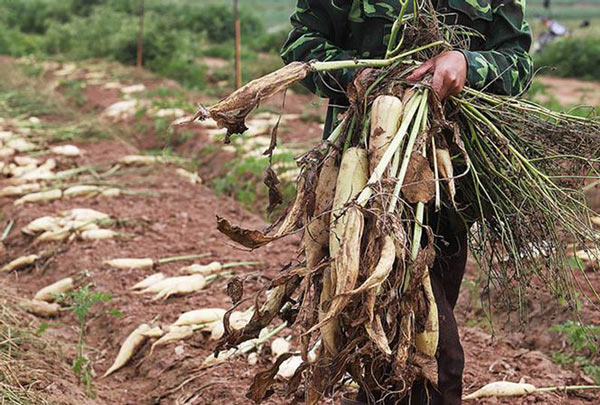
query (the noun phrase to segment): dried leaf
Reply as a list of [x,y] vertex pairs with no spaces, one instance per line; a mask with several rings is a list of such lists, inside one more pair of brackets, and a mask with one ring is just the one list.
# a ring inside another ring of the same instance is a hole
[[408,202],[413,203],[419,203],[417,202],[428,203],[435,197],[435,176],[433,172],[430,168],[428,160],[418,153],[413,153],[408,168],[405,179],[405,184],[402,188],[403,194]]
[[261,232],[256,230],[248,230],[237,226],[233,226],[229,221],[221,217],[217,216],[217,227],[219,231],[227,236],[232,240],[248,248],[253,249],[263,246],[277,239],[276,237],[268,236]]
[[258,404],[274,393],[273,389],[271,388],[275,382],[275,378],[281,364],[293,355],[291,353],[287,353],[278,357],[276,363],[270,368],[257,374],[254,378],[253,382],[248,391],[246,397]]
[[240,302],[243,296],[244,291],[244,287],[243,282],[239,277],[235,277],[230,280],[227,286],[227,294],[231,299],[234,305]]
[[276,174],[270,166],[266,171],[264,180],[263,181],[268,188],[268,192],[269,204],[267,208],[267,213],[271,214],[275,208],[283,202],[283,197],[281,192],[279,189],[280,182]]

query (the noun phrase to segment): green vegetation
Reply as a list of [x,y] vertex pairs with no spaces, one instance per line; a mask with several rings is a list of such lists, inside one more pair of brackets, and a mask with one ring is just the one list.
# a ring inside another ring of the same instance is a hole
[[587,375],[593,378],[597,384],[600,384],[600,358],[598,357],[599,349],[598,343],[600,340],[600,326],[592,325],[584,325],[578,322],[569,321],[553,326],[549,331],[559,333],[566,337],[568,346],[563,349],[552,354],[553,361],[561,365],[574,365],[580,368]]
[[[93,388],[93,371],[91,362],[85,353],[85,338],[89,321],[101,314],[94,309],[98,304],[110,302],[112,298],[112,294],[91,291],[91,285],[87,285],[74,292],[67,293],[58,297],[58,301],[61,301],[69,305],[69,308],[77,318],[79,329],[76,358],[73,363],[72,368],[84,386],[90,398],[95,398],[96,394]],[[121,313],[117,310],[112,309],[104,312],[116,316],[121,316]]]
[[[61,55],[70,59],[102,58],[115,60],[125,64],[134,64],[136,59],[138,19],[140,8],[140,0],[26,0],[20,1],[0,0],[0,54],[19,56],[31,54],[46,55]],[[231,58],[233,34],[233,15],[231,5],[220,2],[192,2],[177,0],[146,0],[144,28],[144,63],[147,68],[162,75],[175,79],[187,87],[202,89],[206,84],[206,68],[201,59],[210,55],[216,44],[227,50],[227,55],[221,53],[219,57]],[[271,52],[279,49],[285,35],[280,31],[267,33],[264,22],[250,6],[244,4],[240,11],[246,56],[249,62],[255,61],[259,52]]]
[[600,80],[600,70],[597,69],[600,64],[600,37],[592,38],[575,37],[560,40],[548,45],[535,59],[536,68],[547,67],[553,67],[552,74],[564,77],[573,77],[590,80]]

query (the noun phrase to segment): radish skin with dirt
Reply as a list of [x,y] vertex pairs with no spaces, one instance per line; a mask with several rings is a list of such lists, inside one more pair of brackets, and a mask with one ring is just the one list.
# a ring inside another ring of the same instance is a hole
[[226,312],[226,310],[219,308],[203,308],[205,309],[194,310],[186,312],[180,315],[174,325],[178,326],[191,325],[197,325],[214,323],[214,322],[222,320]]
[[103,377],[106,377],[124,366],[133,357],[140,346],[144,343],[147,338],[144,334],[152,329],[146,324],[141,324],[127,337],[121,347],[113,364],[105,373]]
[[73,290],[75,287],[73,278],[69,277],[58,281],[41,289],[35,294],[34,299],[41,301],[52,302],[56,300],[56,296]]

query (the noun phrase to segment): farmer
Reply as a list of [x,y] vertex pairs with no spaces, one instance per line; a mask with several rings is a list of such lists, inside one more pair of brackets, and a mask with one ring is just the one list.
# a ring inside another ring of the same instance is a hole
[[[407,78],[416,81],[432,74],[432,88],[441,100],[460,92],[465,85],[481,90],[507,95],[518,95],[526,89],[532,74],[532,62],[528,53],[531,43],[530,28],[523,18],[525,0],[431,0],[447,24],[457,24],[470,27],[483,35],[472,37],[470,49],[457,49],[445,52],[424,63]],[[323,61],[345,60],[357,58],[384,58],[392,25],[401,8],[400,0],[298,0],[297,8],[291,19],[293,29],[281,53],[285,62],[318,60]],[[461,403],[464,356],[453,311],[458,298],[460,285],[465,271],[467,256],[467,227],[450,208],[441,211],[433,230],[436,234],[437,259],[430,272],[439,313],[440,339],[437,355],[438,369],[438,389],[425,391],[418,383],[413,387],[410,404],[454,405]],[[349,103],[344,92],[357,74],[364,74],[351,69],[324,74],[312,74],[302,83],[315,94],[330,99],[325,128],[325,137],[329,134],[339,115]]]

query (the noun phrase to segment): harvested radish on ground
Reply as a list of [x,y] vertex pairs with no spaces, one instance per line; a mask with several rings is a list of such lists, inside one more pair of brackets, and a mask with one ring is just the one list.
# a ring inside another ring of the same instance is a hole
[[106,371],[103,377],[105,377],[116,371],[125,365],[135,354],[135,353],[148,337],[143,334],[151,329],[147,324],[142,324],[136,328],[125,340],[119,351],[115,361],[111,367]]
[[271,350],[274,362],[280,355],[281,355],[289,352],[291,348],[291,345],[289,341],[284,338],[278,338],[271,342]]
[[82,155],[83,151],[76,146],[74,145],[59,145],[51,148],[50,151],[55,154],[60,155],[73,157]]
[[0,197],[11,196],[18,196],[39,191],[41,189],[41,185],[37,183],[32,183],[28,184],[24,184],[17,186],[7,186],[0,190]]
[[26,311],[37,316],[44,317],[54,317],[58,315],[60,311],[60,305],[56,303],[49,303],[44,301],[34,300],[24,300],[19,303],[19,306]]
[[175,171],[176,174],[190,181],[190,183],[195,184],[202,183],[201,179],[197,173],[193,173],[181,168],[177,168]]
[[205,257],[210,254],[199,254],[197,255],[181,256],[164,258],[155,261],[154,259],[150,258],[123,258],[107,260],[103,262],[104,264],[115,268],[124,269],[138,269],[151,268],[157,265],[162,264],[166,264],[172,262],[179,261],[192,260]]
[[177,320],[174,325],[178,326],[189,325],[194,325],[207,324],[222,320],[226,312],[226,310],[219,308],[204,308],[202,309],[189,311],[181,314]]
[[89,241],[113,239],[121,234],[112,230],[106,229],[89,229],[91,230],[86,230],[81,233],[81,239]]
[[63,228],[51,231],[47,231],[38,236],[35,240],[37,243],[44,242],[60,242],[64,241],[69,238],[69,236],[73,234],[73,229],[69,228]]
[[13,160],[17,165],[22,166],[30,166],[32,165],[37,167],[40,163],[39,159],[34,158],[29,156],[15,156]]
[[144,289],[153,285],[165,279],[165,275],[162,273],[156,273],[149,276],[143,280],[133,286],[129,288],[133,289]]
[[522,383],[516,383],[505,381],[501,381],[497,382],[493,382],[486,385],[480,389],[462,398],[465,400],[490,397],[498,397],[521,396],[536,392],[536,388],[534,385]]
[[248,356],[247,361],[249,365],[253,366],[257,364],[258,362],[258,354],[255,352],[248,354]]
[[107,260],[103,262],[104,264],[115,268],[122,269],[143,269],[150,268],[154,267],[155,263],[153,259],[149,258],[123,258],[117,259]]
[[193,328],[190,326],[178,326],[172,325],[169,327],[169,331],[153,344],[151,348],[151,354],[154,350],[157,347],[169,344],[170,343],[186,339],[192,336],[194,332]]
[[141,334],[149,338],[159,338],[163,336],[165,332],[164,332],[160,326],[156,326]]
[[21,205],[25,203],[42,203],[47,202],[58,199],[62,198],[62,191],[58,189],[51,190],[40,192],[35,193],[27,194],[17,200],[14,201],[14,205]]
[[292,356],[281,363],[281,364],[277,372],[277,377],[284,380],[288,380],[293,377],[299,367],[302,365],[303,361],[301,356]]
[[76,221],[88,221],[88,222],[101,220],[111,218],[108,214],[103,213],[99,211],[87,208],[76,208],[61,212],[61,214],[65,220]]
[[593,224],[598,227],[600,227],[600,216],[596,216],[598,217],[592,217],[591,220],[592,224]]
[[41,258],[40,256],[33,254],[31,255],[23,256],[13,260],[1,268],[0,272],[7,272],[16,271],[22,269],[31,265]]
[[150,165],[163,162],[163,161],[160,157],[156,156],[136,155],[129,155],[121,158],[119,161],[120,162],[127,165]]
[[226,351],[221,351],[216,355],[213,353],[208,356],[203,362],[200,368],[203,369],[209,368],[219,364],[223,363],[235,355],[239,351],[235,347]]
[[71,291],[75,288],[75,283],[73,278],[70,277],[63,279],[56,282],[43,288],[36,293],[34,297],[35,300],[50,302],[55,301],[57,295]]
[[117,188],[105,188],[107,189],[103,189],[100,193],[100,196],[106,198],[113,198],[117,197],[121,195],[121,190]]
[[32,221],[22,229],[22,232],[29,235],[33,235],[37,233],[48,231],[56,230],[61,227],[60,222],[60,218],[49,216],[45,216],[36,219]]
[[156,294],[152,300],[154,301],[162,299],[164,300],[173,295],[183,295],[198,291],[203,290],[205,286],[217,277],[215,275],[206,277],[200,274],[183,277],[176,283],[170,285]]
[[100,193],[101,189],[99,186],[89,185],[78,185],[80,186],[75,186],[67,188],[63,193],[63,196],[66,198],[81,196],[89,196]]
[[224,325],[222,321],[218,321],[211,324],[211,332],[210,339],[215,341],[220,340],[223,336],[225,331],[224,329]]
[[229,268],[245,266],[252,266],[259,265],[261,262],[234,262],[222,264],[219,262],[215,261],[205,265],[195,264],[181,268],[180,271],[185,273],[192,274],[197,274],[208,275],[216,273]]

